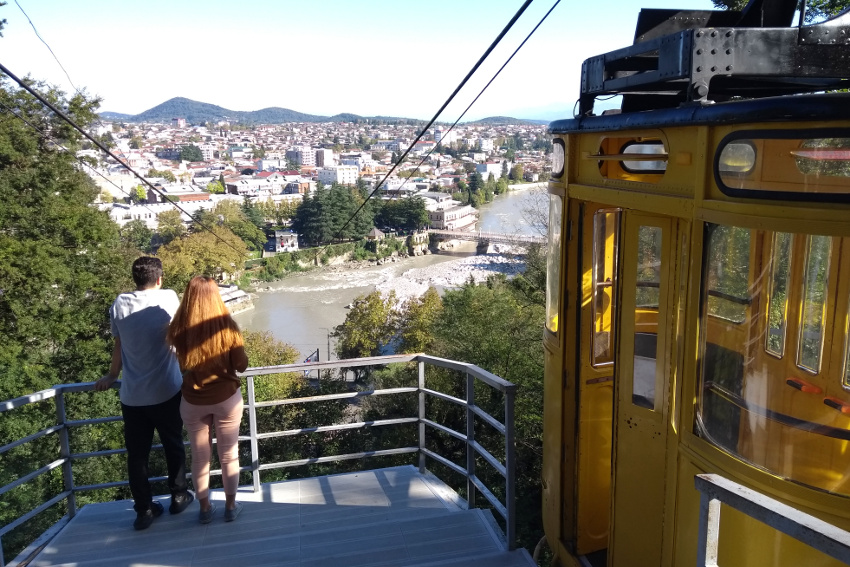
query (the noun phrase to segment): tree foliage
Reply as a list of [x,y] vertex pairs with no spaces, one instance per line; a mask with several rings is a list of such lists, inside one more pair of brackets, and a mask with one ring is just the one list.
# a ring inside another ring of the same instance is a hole
[[147,173],[146,177],[153,178],[163,178],[165,181],[173,183],[177,181],[177,179],[174,174],[174,173],[169,170],[162,170],[150,169]]
[[157,215],[157,232],[161,244],[167,244],[176,239],[182,237],[186,234],[187,229],[182,219],[182,213],[176,209],[169,209]]
[[221,194],[225,193],[225,186],[218,180],[214,180],[209,182],[206,187],[206,191],[212,194]]
[[163,278],[165,286],[182,292],[189,280],[196,275],[206,275],[221,279],[227,275],[233,275],[243,271],[245,262],[245,243],[226,226],[212,225],[209,230],[197,231],[181,238],[176,239],[159,249],[157,255],[162,261],[164,274]]
[[201,151],[197,146],[193,145],[185,145],[181,150],[180,159],[184,161],[194,162],[203,161],[203,155]]
[[390,227],[405,230],[417,230],[428,225],[429,219],[424,200],[420,197],[413,197],[379,202],[381,201],[375,201],[380,204],[380,209],[375,218],[375,224],[382,227]]
[[[108,366],[112,345],[107,314],[109,306],[119,292],[132,288],[129,266],[138,252],[123,247],[117,225],[93,204],[100,190],[79,167],[74,156],[83,143],[79,134],[26,92],[0,82],[0,105],[16,111],[0,113],[0,401],[35,392],[56,384],[92,381],[100,377]],[[61,476],[56,469],[4,495],[0,511],[0,525],[5,525],[62,492]],[[59,448],[55,436],[49,436],[3,453],[0,469],[0,486],[20,478],[57,459]],[[0,421],[0,445],[28,436],[56,422],[54,406],[49,401],[3,415]],[[78,95],[68,98],[61,92],[40,82],[29,83],[85,129],[93,123],[98,102]],[[61,506],[54,506],[3,538],[4,556],[9,558],[62,516]],[[67,407],[70,420],[116,413],[116,399],[72,398]],[[74,434],[72,452],[85,452],[88,441],[98,434]],[[94,442],[99,448],[110,447],[120,439],[120,433],[103,435]],[[109,475],[116,471],[106,462],[102,468]],[[81,496],[78,502],[84,503],[88,496]]]
[[121,237],[125,246],[131,249],[136,249],[144,253],[151,253],[151,247],[154,231],[149,228],[143,219],[133,219],[124,225],[120,230]]
[[219,225],[225,227],[243,241],[242,246],[247,245],[250,250],[262,250],[267,240],[265,233],[249,220],[242,206],[237,202],[231,199],[226,199],[218,202],[211,211],[198,210],[194,217],[193,230],[200,231]]
[[328,188],[320,185],[312,195],[306,195],[297,210],[293,223],[293,228],[306,242],[318,245],[328,243],[335,238],[346,240],[364,237],[374,225],[374,214],[370,206],[363,207],[354,217],[355,212],[364,200],[363,195],[355,189],[334,183]]

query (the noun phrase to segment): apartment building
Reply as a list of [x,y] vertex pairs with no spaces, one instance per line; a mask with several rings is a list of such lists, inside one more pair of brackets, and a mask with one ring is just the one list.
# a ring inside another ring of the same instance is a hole
[[333,183],[348,185],[355,185],[358,177],[358,167],[350,165],[339,165],[321,168],[318,173],[318,181],[325,185],[329,185]]
[[286,151],[285,158],[299,165],[306,166],[316,166],[316,153],[310,146],[303,146],[301,147],[293,147]]

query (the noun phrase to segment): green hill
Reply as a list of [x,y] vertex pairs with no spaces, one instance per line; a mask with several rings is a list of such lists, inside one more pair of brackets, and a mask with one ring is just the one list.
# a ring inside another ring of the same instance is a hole
[[[244,124],[280,124],[294,122],[343,122],[389,124],[397,123],[422,124],[426,121],[407,118],[381,116],[365,117],[350,113],[341,113],[330,117],[307,114],[284,108],[272,107],[254,111],[239,111],[227,109],[216,105],[195,101],[181,97],[176,97],[136,115],[105,111],[100,113],[101,119],[128,122],[170,123],[173,118],[184,118],[191,124],[225,121]],[[546,124],[546,121],[523,120],[506,117],[492,117],[474,122],[474,124],[520,124],[525,123]]]

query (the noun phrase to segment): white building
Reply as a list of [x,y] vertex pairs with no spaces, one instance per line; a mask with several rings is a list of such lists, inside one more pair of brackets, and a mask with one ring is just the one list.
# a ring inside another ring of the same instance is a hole
[[288,159],[299,165],[310,166],[316,166],[316,152],[309,146],[304,146],[302,147],[294,147],[286,151],[286,159]]
[[457,140],[457,134],[454,130],[450,131],[446,128],[442,126],[436,126],[434,132],[434,141],[441,144],[445,146],[450,145]]
[[494,143],[492,139],[488,138],[479,138],[478,143],[479,149],[483,152],[492,152],[494,149]]
[[470,205],[459,205],[456,201],[452,201],[448,206],[440,206],[444,203],[438,204],[437,208],[428,211],[429,219],[429,224],[432,229],[445,230],[473,230],[476,222],[478,213],[476,209]]
[[318,175],[318,181],[325,185],[329,185],[333,183],[348,185],[355,185],[358,177],[358,167],[350,165],[340,165],[336,166],[325,167],[319,170]]
[[209,144],[201,144],[197,146],[200,150],[203,156],[203,161],[213,161],[215,152],[217,149],[215,145]]
[[334,165],[334,158],[333,151],[329,149],[324,149],[320,148],[315,150],[315,165],[318,167],[325,167],[329,166]]
[[[485,181],[486,181],[491,173],[493,174],[495,179],[499,179],[502,176],[503,166],[501,161],[488,161],[488,162],[476,164],[476,171],[480,173]],[[512,166],[509,162],[506,169],[509,171]]]
[[279,231],[275,230],[275,252],[279,253],[282,252],[298,251],[298,235],[290,231]]

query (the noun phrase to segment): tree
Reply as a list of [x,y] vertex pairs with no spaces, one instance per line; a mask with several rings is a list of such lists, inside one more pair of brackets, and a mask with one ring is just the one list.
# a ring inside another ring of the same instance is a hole
[[142,219],[134,219],[125,224],[120,231],[122,240],[127,247],[136,249],[144,253],[149,253],[151,250],[151,243],[154,233]]
[[[396,303],[395,293],[391,291],[387,298],[382,297],[380,291],[375,291],[367,295],[357,298],[343,323],[335,327],[331,335],[336,339],[335,351],[339,359],[359,358],[379,355],[385,347],[391,343],[397,331],[397,313],[394,308]],[[362,369],[353,369],[358,380],[366,376],[367,372]]]
[[225,193],[225,186],[221,182],[217,180],[212,180],[214,181],[209,182],[206,187],[206,191],[212,194],[221,194]]
[[147,192],[144,186],[140,184],[134,187],[130,193],[130,200],[134,202],[139,203],[143,202],[147,200]]
[[507,161],[503,160],[502,162],[501,171],[501,178],[506,178],[508,174],[508,166]]
[[135,136],[130,139],[129,144],[128,144],[130,149],[140,149],[143,144],[143,142],[141,138],[137,136]]
[[246,196],[242,202],[241,209],[246,219],[259,229],[263,229],[265,226],[265,221],[261,210]]
[[246,247],[244,242],[225,226],[212,225],[208,230],[200,230],[173,241],[159,249],[157,254],[163,264],[164,278],[164,287],[169,287],[179,291],[183,290],[190,279],[196,275],[206,275],[220,279],[240,273],[244,268]]
[[180,159],[183,161],[195,162],[199,161],[203,161],[203,155],[201,151],[197,146],[193,145],[187,145],[182,147],[180,155]]
[[182,213],[176,209],[169,209],[157,215],[157,233],[159,236],[161,244],[167,244],[176,239],[182,237],[186,234],[187,229],[182,219]]
[[[134,255],[122,246],[117,225],[105,213],[92,206],[99,193],[98,187],[78,167],[74,156],[81,143],[81,136],[24,91],[11,89],[4,81],[0,90],[0,103],[51,134],[44,137],[20,120],[0,120],[0,298],[0,399],[6,399],[64,382],[98,378],[109,358],[110,343],[106,310],[118,292],[129,286],[129,267]],[[94,122],[99,101],[86,99],[79,94],[70,98],[43,83],[31,82],[32,86],[54,103],[64,108],[75,122],[86,128]]]
[[[138,252],[123,247],[117,225],[94,205],[100,190],[76,162],[75,154],[83,145],[79,133],[25,91],[12,87],[6,78],[0,80],[0,105],[15,112],[5,112],[0,120],[0,345],[0,399],[5,400],[36,392],[56,384],[95,381],[108,368],[112,346],[107,310],[119,292],[132,289],[129,266]],[[8,526],[14,519],[63,492],[62,479],[50,474],[4,495],[0,511],[0,525]],[[33,442],[3,453],[0,469],[0,486],[21,478],[56,459],[56,444]],[[4,443],[33,434],[57,422],[53,404],[36,404],[23,411],[7,412],[0,421],[0,438]],[[98,101],[79,94],[69,97],[42,82],[26,81],[83,128],[89,129],[96,119]],[[63,515],[62,505],[49,508],[20,528],[3,536],[3,555],[10,559]],[[71,395],[66,406],[69,419],[83,419],[94,416],[114,415],[120,410],[115,394],[100,397]],[[108,427],[73,435],[71,450],[78,454],[98,448],[123,447],[120,430]],[[93,484],[121,477],[120,464],[103,463],[94,478],[86,473],[87,465],[81,462],[79,482]],[[106,497],[125,498],[114,488]]]
[[165,181],[173,183],[177,181],[174,173],[168,170],[162,170],[150,169],[147,173],[146,177],[152,178],[157,177],[162,177]]
[[[838,14],[850,6],[850,0],[811,0],[806,3],[806,23],[816,22]],[[735,10],[740,11],[747,5],[748,0],[712,0],[715,7],[720,9]]]
[[436,322],[440,317],[443,309],[442,300],[435,288],[431,287],[420,297],[408,300],[404,305],[401,312],[399,325],[400,331],[400,339],[399,351],[403,353],[429,353],[433,351],[436,338],[433,333]]
[[509,176],[510,179],[516,181],[523,181],[524,169],[522,164],[516,164],[511,168]]

